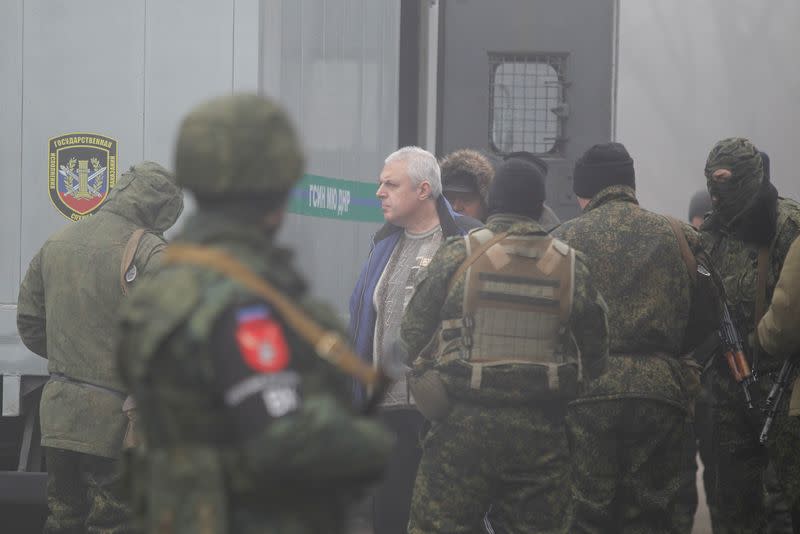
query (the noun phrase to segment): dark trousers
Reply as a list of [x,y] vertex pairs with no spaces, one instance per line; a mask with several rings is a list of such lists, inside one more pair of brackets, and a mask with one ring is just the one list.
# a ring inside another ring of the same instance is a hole
[[118,462],[112,459],[60,449],[45,447],[48,476],[47,487],[48,515],[44,529],[44,534],[125,534],[134,532],[128,508],[121,497],[122,485],[118,471]]
[[420,433],[425,420],[415,408],[389,408],[381,411],[380,418],[384,423],[396,436],[395,446],[387,467],[383,481],[375,490],[373,502],[373,522],[374,534],[406,534],[411,500],[416,475],[422,452],[419,441]]

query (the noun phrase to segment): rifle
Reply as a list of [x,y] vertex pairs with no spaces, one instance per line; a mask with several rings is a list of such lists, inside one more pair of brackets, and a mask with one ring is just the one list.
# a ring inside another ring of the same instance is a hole
[[744,352],[740,336],[732,321],[727,303],[723,300],[722,305],[722,316],[719,333],[723,346],[724,354],[731,374],[737,384],[741,385],[745,398],[748,410],[753,408],[753,403],[750,388],[756,381],[756,375],[752,372]]
[[783,395],[786,390],[789,386],[789,381],[798,362],[796,358],[787,358],[784,362],[765,402],[764,409],[766,416],[759,438],[760,445],[765,445],[768,440],[768,435],[777,412]]
[[721,319],[718,334],[722,345],[723,353],[732,376],[736,383],[741,385],[748,409],[754,408],[750,387],[757,381],[757,376],[751,369],[744,352],[741,337],[732,319],[727,303],[727,299],[723,283],[715,271],[706,269],[703,265],[698,265],[697,269],[699,273],[705,276],[712,276],[716,286],[720,292]]

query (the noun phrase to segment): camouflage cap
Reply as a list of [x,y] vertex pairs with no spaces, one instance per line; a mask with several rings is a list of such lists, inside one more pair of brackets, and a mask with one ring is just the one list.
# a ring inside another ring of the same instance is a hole
[[297,137],[286,113],[273,101],[254,94],[238,94],[215,98],[196,107],[184,118],[179,131],[175,157],[176,176],[178,183],[200,196],[232,196],[283,192],[288,191],[301,176],[303,165],[303,154]]

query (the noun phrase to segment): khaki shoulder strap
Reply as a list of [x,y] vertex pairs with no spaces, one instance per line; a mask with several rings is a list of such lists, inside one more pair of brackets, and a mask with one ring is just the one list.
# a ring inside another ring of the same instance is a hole
[[[495,244],[506,238],[510,234],[507,232],[503,232],[493,236],[493,237],[474,250],[460,265],[451,278],[448,287],[447,293],[449,294],[456,282],[472,264],[490,248]],[[468,235],[464,237],[467,240],[471,237]]]
[[755,325],[757,325],[766,312],[766,290],[770,248],[766,246],[759,248],[757,263],[757,276],[755,302]]
[[693,253],[690,248],[687,240],[680,223],[675,219],[673,217],[665,216],[671,228],[677,239],[681,254],[688,271],[689,276],[693,282],[696,280],[697,274],[697,261]]
[[[136,266],[132,264],[139,246],[140,242],[147,230],[139,228],[133,232],[126,245],[122,256],[120,270],[120,283],[122,294],[127,296],[128,292],[128,284],[132,282],[136,275]],[[132,268],[131,276],[128,275]]]
[[171,244],[166,248],[165,264],[189,264],[205,268],[226,276],[259,296],[272,305],[292,329],[313,347],[318,356],[328,361],[346,373],[369,386],[375,386],[380,380],[379,371],[361,360],[350,348],[345,340],[337,332],[325,329],[310,318],[284,295],[248,267],[221,250],[201,246],[182,244]]

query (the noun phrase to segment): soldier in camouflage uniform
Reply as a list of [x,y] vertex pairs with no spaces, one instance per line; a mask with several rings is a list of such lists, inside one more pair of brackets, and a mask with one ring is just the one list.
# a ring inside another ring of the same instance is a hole
[[[703,242],[722,278],[732,316],[744,340],[746,353],[760,374],[756,397],[765,398],[771,383],[769,375],[780,367],[783,355],[755,354],[751,339],[759,317],[769,303],[790,245],[800,233],[800,205],[791,200],[781,198],[764,171],[764,160],[752,143],[744,138],[729,138],[718,142],[709,154],[705,169],[708,188],[714,208],[702,227]],[[765,512],[763,500],[763,475],[769,456],[773,460],[789,506],[796,518],[800,505],[800,466],[794,461],[800,436],[800,422],[795,418],[787,418],[783,409],[775,423],[768,448],[760,447],[758,440],[761,420],[757,411],[747,409],[740,389],[731,377],[723,358],[718,358],[707,374],[712,388],[714,405],[713,412],[714,468],[717,480],[713,521],[715,533],[758,532],[765,530]],[[765,276],[758,277],[759,263]],[[761,303],[761,310],[756,310],[757,302]]]
[[163,253],[165,242],[162,234],[174,224],[183,207],[181,191],[170,174],[157,163],[143,162],[122,175],[102,207],[92,216],[65,227],[49,239],[31,262],[19,292],[17,320],[20,337],[30,350],[48,359],[50,379],[44,387],[40,407],[41,430],[48,471],[48,516],[44,531],[48,533],[120,533],[132,531],[128,509],[122,498],[122,485],[116,472],[127,421],[122,409],[127,390],[120,381],[114,356],[115,318],[129,286],[135,286],[143,274],[154,269]]
[[692,401],[699,387],[699,367],[681,356],[688,350],[690,342],[712,332],[716,321],[712,311],[704,321],[689,321],[696,286],[681,247],[681,231],[688,251],[701,256],[699,237],[691,227],[640,208],[636,196],[633,162],[624,146],[615,142],[591,147],[575,164],[574,189],[584,213],[558,227],[553,234],[584,253],[590,270],[608,306],[609,340],[609,369],[582,398],[569,405],[567,427],[573,466],[575,511],[569,533],[689,533],[696,504],[695,467],[692,424]]
[[[290,253],[274,245],[274,235],[282,220],[288,193],[302,173],[302,152],[286,115],[273,103],[255,95],[233,95],[212,100],[195,108],[181,124],[176,152],[176,178],[194,193],[199,207],[167,253],[167,265],[140,285],[123,308],[118,356],[124,381],[138,402],[145,448],[137,450],[131,469],[135,503],[148,532],[223,533],[342,533],[348,506],[381,473],[391,446],[391,437],[377,422],[352,411],[347,376],[316,354],[342,331],[333,310],[307,296],[306,285],[290,263]],[[222,274],[209,258],[217,257],[244,268],[259,287],[269,283],[295,311],[290,315],[277,299],[266,299],[246,284],[244,275]],[[301,328],[288,324],[289,315],[304,317],[328,330],[313,347]],[[190,262],[185,255],[188,249],[207,259]]]
[[[583,259],[569,247],[549,237],[536,221],[541,212],[545,189],[540,171],[530,163],[516,158],[501,165],[490,190],[487,229],[472,230],[468,236],[449,238],[430,263],[426,277],[418,284],[404,316],[401,337],[411,357],[416,358],[411,387],[420,410],[434,422],[423,443],[423,455],[415,483],[409,533],[477,533],[483,515],[492,504],[492,522],[498,531],[524,533],[563,532],[569,512],[569,467],[564,422],[565,403],[577,395],[581,378],[594,379],[604,370],[607,349],[605,305],[593,285]],[[460,267],[469,256],[474,261],[467,270]]]

